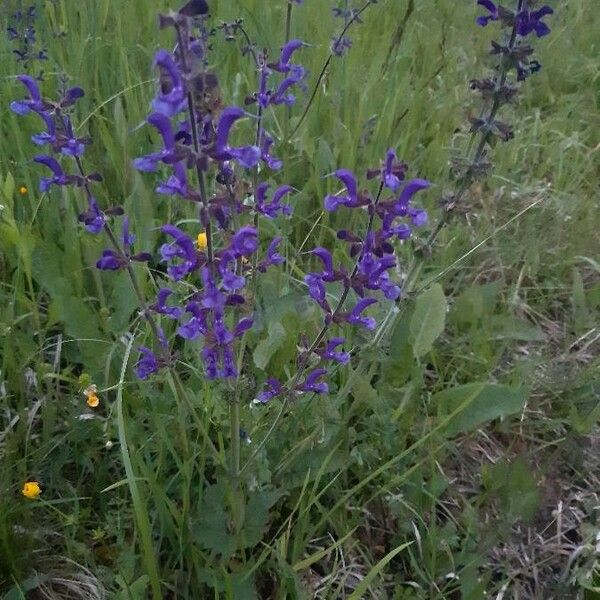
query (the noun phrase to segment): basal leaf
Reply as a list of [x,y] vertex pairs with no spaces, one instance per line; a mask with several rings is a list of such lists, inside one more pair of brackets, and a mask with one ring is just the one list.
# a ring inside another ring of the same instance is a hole
[[449,437],[475,429],[483,424],[498,418],[521,412],[526,402],[526,395],[522,389],[514,388],[505,385],[481,383],[472,383],[442,391],[434,395],[432,401],[437,408],[442,423],[446,423],[445,434]]

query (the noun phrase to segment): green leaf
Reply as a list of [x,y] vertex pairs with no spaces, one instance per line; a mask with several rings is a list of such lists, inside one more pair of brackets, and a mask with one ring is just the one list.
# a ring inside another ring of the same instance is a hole
[[112,284],[112,291],[108,305],[111,307],[112,311],[109,321],[109,327],[110,331],[116,334],[121,334],[127,327],[130,321],[132,315],[139,306],[138,300],[132,289],[130,280],[127,274],[122,271],[113,275]]
[[227,491],[225,485],[220,482],[206,488],[197,525],[194,529],[197,543],[204,548],[227,557],[231,556],[236,551],[236,541],[234,536],[230,533],[229,518],[225,508],[227,504]]
[[264,370],[273,356],[282,346],[285,342],[286,338],[286,331],[282,324],[276,321],[268,323],[268,335],[266,339],[260,341],[257,345],[253,355],[255,364],[259,369]]
[[447,422],[445,433],[449,437],[465,432],[473,430],[486,422],[520,412],[526,403],[525,391],[504,385],[481,383],[472,383],[442,391],[434,395],[432,401],[438,408],[438,415]]
[[252,547],[258,544],[262,539],[268,524],[269,514],[269,510],[283,494],[280,490],[272,490],[270,491],[262,491],[251,494],[246,507],[246,514],[243,527],[244,543],[244,547]]
[[430,351],[435,340],[444,332],[447,304],[441,284],[435,283],[416,299],[415,310],[410,325],[410,331],[413,350],[415,357],[422,357]]
[[522,458],[517,458],[513,462],[503,461],[496,464],[482,466],[482,482],[490,496],[501,501],[503,514],[510,519],[521,518],[529,520],[533,517],[539,504],[539,495],[538,488],[530,468]]
[[415,362],[413,349],[410,340],[410,328],[413,312],[411,307],[397,320],[391,335],[388,357],[382,361],[383,382],[393,389],[400,389],[409,379]]
[[546,336],[539,326],[535,325],[511,315],[491,315],[490,322],[494,330],[494,337],[501,339],[508,339],[531,342],[540,342],[545,340]]
[[15,184],[13,176],[10,172],[8,172],[3,183],[2,187],[2,191],[5,201],[12,202],[14,192],[15,188]]

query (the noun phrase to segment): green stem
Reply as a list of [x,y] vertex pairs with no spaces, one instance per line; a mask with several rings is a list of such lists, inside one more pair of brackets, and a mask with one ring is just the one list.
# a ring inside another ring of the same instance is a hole
[[240,403],[237,393],[230,403],[229,412],[231,447],[230,477],[231,481],[231,501],[234,529],[236,537],[240,534],[244,520],[244,515],[245,505],[241,487],[240,466]]

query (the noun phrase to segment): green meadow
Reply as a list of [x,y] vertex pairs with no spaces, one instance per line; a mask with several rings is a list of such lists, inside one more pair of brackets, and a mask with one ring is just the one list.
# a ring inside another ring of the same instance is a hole
[[[485,76],[493,62],[488,49],[498,26],[476,27],[477,3],[466,0],[378,0],[349,31],[353,48],[330,62],[305,119],[294,132],[340,27],[329,0],[307,0],[291,11],[290,34],[311,44],[298,55],[310,73],[287,122],[286,109],[268,116],[284,166],[271,180],[295,186],[293,221],[273,222],[269,235],[283,235],[286,266],[263,277],[255,291],[257,316],[242,382],[240,464],[233,489],[226,466],[232,444],[228,389],[207,383],[195,344],[178,347],[181,378],[135,379],[136,347],[153,343],[125,272],[105,273],[93,268],[106,240],[87,233],[77,220],[86,200],[76,189],[61,188],[42,195],[30,136],[41,129],[35,116],[20,117],[8,110],[10,102],[24,95],[14,76],[22,72],[0,18],[0,344],[0,597],[15,599],[373,599],[591,599],[600,597],[600,230],[600,16],[595,0],[552,1],[551,35],[531,41],[543,69],[523,83],[514,106],[502,108],[502,118],[514,125],[514,139],[493,145],[491,174],[471,186],[426,254],[419,251],[455,187],[450,162],[469,147],[469,117],[479,116],[480,104],[468,81]],[[42,90],[50,97],[66,82],[86,90],[73,118],[80,134],[92,138],[84,162],[105,179],[95,188],[100,205],[124,204],[141,248],[156,251],[164,240],[159,228],[165,221],[198,228],[194,207],[155,193],[156,178],[132,169],[132,159],[157,149],[157,132],[144,124],[157,83],[152,61],[157,48],[173,48],[170,32],[157,29],[157,13],[178,5],[164,0],[50,0],[39,3],[36,33],[47,49]],[[286,372],[302,334],[319,326],[322,315],[305,297],[306,250],[321,244],[343,257],[335,230],[363,226],[350,212],[325,213],[322,199],[338,185],[324,176],[343,166],[361,174],[378,166],[390,146],[409,164],[409,176],[427,178],[433,185],[420,195],[431,222],[399,249],[404,275],[411,264],[414,279],[397,307],[381,307],[379,316],[387,325],[378,335],[347,329],[354,359],[331,374],[330,394],[256,406],[251,402],[266,375]],[[242,18],[251,40],[275,56],[286,39],[286,0],[209,0],[212,24]],[[240,105],[256,87],[256,71],[239,44],[216,34],[209,59],[224,105]],[[154,297],[164,272],[138,263],[133,267],[145,295]],[[24,497],[23,484],[36,480],[42,489],[38,499]],[[83,390],[96,385],[99,406],[89,408]]]

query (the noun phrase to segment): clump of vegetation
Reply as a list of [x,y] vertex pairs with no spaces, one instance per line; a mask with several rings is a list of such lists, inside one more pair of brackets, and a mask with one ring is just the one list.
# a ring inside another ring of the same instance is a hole
[[0,584],[6,597],[91,598],[449,598],[571,596],[597,591],[597,482],[594,473],[598,413],[597,356],[600,299],[592,191],[597,152],[593,135],[594,93],[593,21],[582,8],[517,0],[509,7],[485,0],[463,7],[369,0],[359,6],[284,0],[266,11],[254,0],[232,6],[201,0],[159,10],[158,22],[135,2],[123,7],[106,0],[93,5],[10,7],[15,18],[42,21],[47,39],[8,27],[6,45],[25,39],[28,53],[4,64],[2,128],[0,275],[3,281],[1,393],[5,407],[0,426]]

